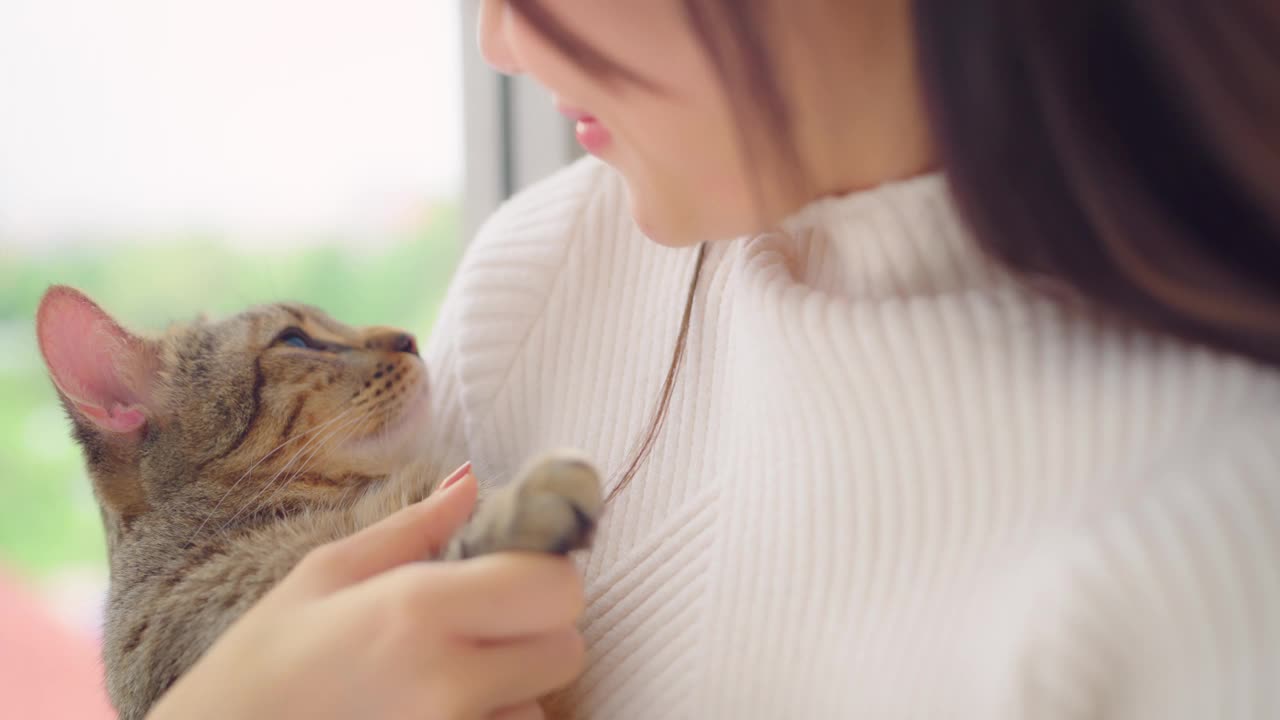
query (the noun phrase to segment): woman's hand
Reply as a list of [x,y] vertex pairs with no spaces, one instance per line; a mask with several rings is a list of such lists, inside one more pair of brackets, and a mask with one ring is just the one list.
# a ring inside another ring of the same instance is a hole
[[501,554],[455,563],[416,562],[438,550],[469,515],[476,498],[476,483],[470,475],[356,535],[312,551],[283,581],[229,629],[206,654],[155,706],[148,720],[323,718],[518,719],[543,717],[535,700],[569,683],[582,669],[585,650],[574,624],[583,607],[583,590],[575,567],[565,558],[528,554]]

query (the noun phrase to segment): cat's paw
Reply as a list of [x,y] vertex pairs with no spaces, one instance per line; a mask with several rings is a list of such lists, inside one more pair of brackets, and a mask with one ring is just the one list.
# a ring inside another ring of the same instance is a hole
[[560,451],[546,454],[526,466],[511,483],[483,499],[476,513],[442,555],[444,559],[457,559],[504,551],[527,551],[563,554],[588,546],[603,508],[600,475],[589,462],[577,454]]
[[603,507],[600,476],[594,467],[584,458],[569,452],[550,453],[531,464],[516,481],[516,509],[510,529],[516,544],[526,548],[562,554],[588,546]]

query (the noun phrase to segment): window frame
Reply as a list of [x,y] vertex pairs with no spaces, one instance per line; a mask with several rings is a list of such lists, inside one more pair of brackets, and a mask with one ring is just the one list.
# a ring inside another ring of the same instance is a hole
[[500,75],[485,63],[474,40],[478,26],[479,2],[459,0],[462,6],[463,100],[464,125],[463,242],[468,243],[487,217],[504,201],[515,193],[581,157],[582,151],[574,139],[572,123],[557,112],[548,93],[528,78]]

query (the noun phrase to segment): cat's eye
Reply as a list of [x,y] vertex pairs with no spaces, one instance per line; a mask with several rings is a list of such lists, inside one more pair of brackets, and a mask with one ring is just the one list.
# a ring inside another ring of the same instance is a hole
[[304,349],[314,348],[313,342],[309,336],[299,328],[291,327],[281,332],[275,340],[275,344]]

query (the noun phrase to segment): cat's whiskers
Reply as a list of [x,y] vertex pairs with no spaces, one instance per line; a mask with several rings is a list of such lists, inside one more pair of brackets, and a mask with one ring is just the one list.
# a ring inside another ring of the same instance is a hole
[[349,427],[357,426],[368,417],[366,412],[353,417],[348,418],[336,427],[331,427],[323,434],[317,434],[296,450],[283,466],[274,473],[253,496],[246,501],[219,529],[220,532],[225,530],[249,508],[259,505],[258,500],[265,492],[273,487],[282,476],[286,476],[286,482],[297,474],[285,475],[305,453],[308,459],[324,447],[329,440]]
[[310,457],[323,448],[325,444],[339,433],[366,420],[370,414],[369,410],[350,419],[335,428],[331,428],[324,436],[317,435],[309,440],[291,456],[284,466],[273,475],[253,497],[246,501],[219,529],[220,533],[224,531],[248,509],[255,506],[264,493],[275,485],[277,480],[291,469],[300,456],[314,445],[316,446]]
[[247,469],[228,489],[210,511],[189,538],[183,547],[189,547],[212,518],[239,485],[259,466],[288,445],[307,436],[318,433],[325,428],[337,422],[358,408],[351,406],[328,420],[305,431],[292,435],[264,455]]
[[[344,509],[353,494],[367,487],[355,483],[351,483],[342,491],[342,495],[334,505],[340,509]],[[392,419],[393,411],[388,407],[384,407],[383,412],[383,422],[378,432],[384,439],[392,434],[392,427],[390,427],[390,419]]]
[[333,507],[340,509],[344,509],[348,507],[348,501],[355,490],[362,486],[352,483],[344,490],[338,500],[334,503]]
[[[289,485],[294,479],[301,476],[310,469],[310,464],[326,446],[326,444],[340,444],[346,441],[359,428],[359,423],[350,423],[344,426],[346,433],[340,439],[332,440],[342,430],[335,430],[332,436],[315,447],[295,471],[284,477],[277,484],[274,479],[267,485],[275,484],[276,486],[271,496],[261,503],[261,507],[269,507],[275,500]],[[367,414],[364,419],[368,418]]]
[[373,444],[381,444],[391,433],[391,427],[390,420],[392,416],[392,410],[388,407],[381,407],[381,412],[382,416],[378,424],[378,428],[372,436]]

